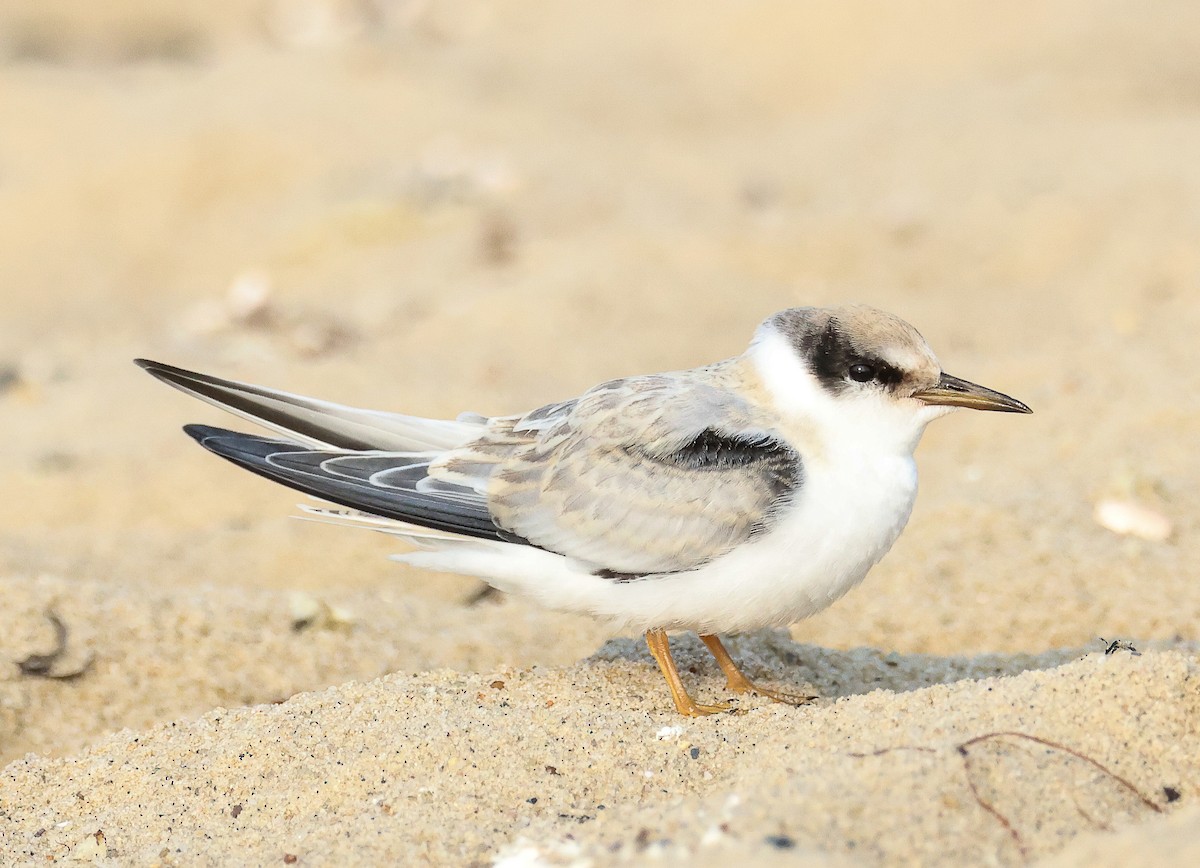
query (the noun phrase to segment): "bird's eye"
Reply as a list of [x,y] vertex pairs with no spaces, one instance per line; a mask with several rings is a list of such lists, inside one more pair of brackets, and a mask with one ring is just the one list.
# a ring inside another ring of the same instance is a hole
[[868,382],[874,379],[876,375],[875,369],[869,364],[858,363],[851,366],[848,372],[851,379],[857,382],[864,383]]

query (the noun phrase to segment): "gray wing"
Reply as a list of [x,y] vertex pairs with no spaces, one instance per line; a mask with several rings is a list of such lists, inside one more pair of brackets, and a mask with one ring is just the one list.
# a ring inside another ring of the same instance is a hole
[[600,574],[639,575],[695,569],[768,527],[779,509],[801,483],[801,457],[773,432],[765,413],[720,384],[710,371],[625,379],[602,384],[577,399],[537,410],[524,416],[494,419],[483,437],[432,462],[431,478],[469,487],[487,497],[487,508],[497,526],[535,545],[584,562]]

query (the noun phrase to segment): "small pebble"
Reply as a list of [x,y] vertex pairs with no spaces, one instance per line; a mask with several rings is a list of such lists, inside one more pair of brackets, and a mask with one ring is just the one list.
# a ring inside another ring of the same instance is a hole
[[1110,498],[1099,501],[1095,507],[1094,520],[1103,527],[1117,534],[1132,536],[1148,541],[1159,542],[1164,541],[1172,535],[1173,527],[1169,519],[1159,511],[1133,500]]

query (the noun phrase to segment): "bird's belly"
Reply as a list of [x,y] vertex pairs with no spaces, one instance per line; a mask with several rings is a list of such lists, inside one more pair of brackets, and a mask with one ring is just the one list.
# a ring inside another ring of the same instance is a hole
[[916,471],[911,458],[868,463],[835,473],[813,473],[805,482],[799,497],[767,533],[699,569],[669,576],[656,576],[624,584],[609,600],[620,610],[609,613],[641,630],[656,626],[711,632],[735,632],[794,623],[825,608],[857,584],[894,543],[910,515],[916,491]]

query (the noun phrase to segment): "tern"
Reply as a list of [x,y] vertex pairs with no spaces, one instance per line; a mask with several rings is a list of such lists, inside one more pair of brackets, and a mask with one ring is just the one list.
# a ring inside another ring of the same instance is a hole
[[667,630],[694,630],[713,654],[731,689],[797,704],[808,699],[760,687],[742,673],[717,635],[795,623],[829,606],[861,581],[894,543],[910,516],[918,485],[914,450],[928,422],[957,408],[1029,414],[1030,408],[1012,397],[945,373],[921,333],[894,315],[866,306],[784,309],[762,322],[744,354],[691,370],[609,380],[575,397],[520,414],[489,417],[468,412],[448,421],[359,409],[144,360],[135,362],[161,381],[278,433],[270,438],[196,424],[184,429],[206,449],[252,472],[342,508],[300,507],[319,519],[392,533],[414,546],[395,559],[418,567],[479,577],[501,591],[527,596],[550,608],[610,619],[624,629],[642,631],[681,715],[695,716],[729,710],[730,704],[699,704],[688,694],[671,654]]

